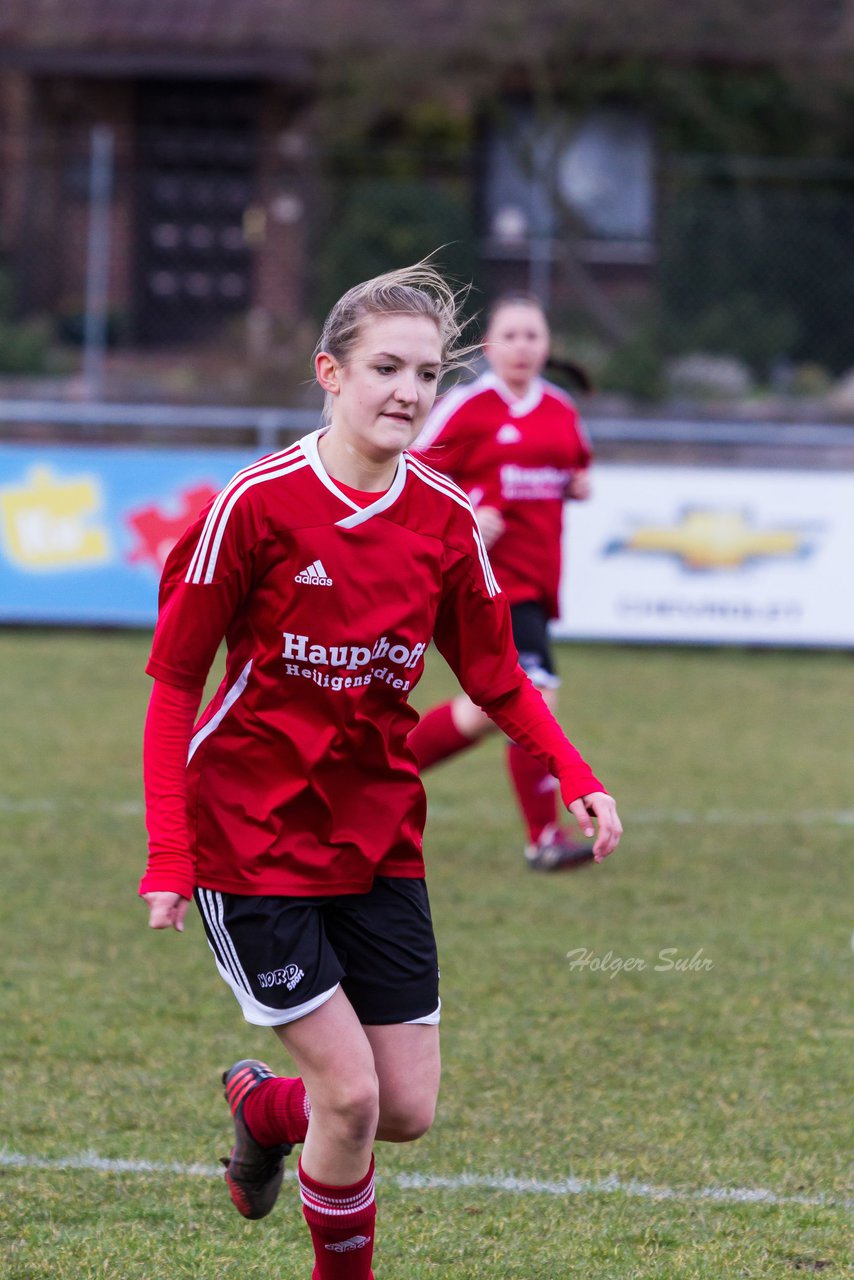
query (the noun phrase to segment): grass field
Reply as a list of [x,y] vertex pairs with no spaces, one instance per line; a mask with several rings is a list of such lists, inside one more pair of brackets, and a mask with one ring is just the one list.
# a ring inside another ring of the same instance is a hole
[[[606,864],[565,876],[527,872],[498,740],[429,776],[428,869],[442,962],[444,1081],[437,1126],[417,1145],[379,1148],[377,1280],[508,1277],[512,1280],[714,1280],[847,1274],[852,1045],[844,1015],[851,964],[852,664],[847,655],[562,647],[563,721],[618,798],[626,829],[623,846]],[[246,1025],[214,970],[196,918],[182,937],[149,932],[135,890],[144,852],[138,743],[147,693],[145,635],[0,631],[3,728],[0,756],[3,969],[0,1275],[5,1280],[173,1280],[308,1280],[311,1254],[292,1181],[270,1219],[246,1224],[234,1211],[213,1166],[231,1143],[218,1074],[237,1057],[257,1055],[288,1065],[270,1034]],[[421,706],[454,686],[437,658],[418,694]]]

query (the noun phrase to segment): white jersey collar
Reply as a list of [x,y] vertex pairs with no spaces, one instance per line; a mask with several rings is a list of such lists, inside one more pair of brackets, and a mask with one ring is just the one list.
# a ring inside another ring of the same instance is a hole
[[404,453],[400,456],[393,481],[389,489],[378,495],[377,500],[362,508],[343,491],[325,469],[319,455],[318,444],[320,438],[329,428],[323,427],[300,439],[299,443],[312,469],[322,484],[344,504],[350,509],[350,514],[335,522],[337,527],[346,528],[353,528],[390,507],[395,502],[402,491],[406,481],[407,468]]
[[540,404],[545,392],[545,384],[542,378],[538,377],[534,378],[528,390],[522,398],[516,397],[506,383],[493,372],[489,372],[482,375],[480,382],[484,389],[492,389],[504,400],[511,415],[515,417],[524,416],[531,412]]

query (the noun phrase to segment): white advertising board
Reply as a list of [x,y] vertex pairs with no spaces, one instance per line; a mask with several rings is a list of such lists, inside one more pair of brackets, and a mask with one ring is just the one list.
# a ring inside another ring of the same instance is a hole
[[854,647],[854,474],[810,471],[609,465],[599,463],[593,471],[594,494],[587,502],[567,504],[560,617],[553,625],[553,635],[566,638],[661,642],[833,647]]

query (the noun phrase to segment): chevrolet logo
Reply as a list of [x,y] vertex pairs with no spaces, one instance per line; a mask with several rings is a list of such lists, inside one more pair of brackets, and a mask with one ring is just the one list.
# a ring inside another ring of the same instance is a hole
[[628,537],[611,543],[606,550],[607,555],[623,552],[672,556],[685,568],[694,571],[707,571],[740,569],[755,561],[807,556],[813,550],[802,529],[782,526],[759,528],[753,523],[750,512],[707,508],[688,508],[683,511],[675,524],[669,526],[640,525]]

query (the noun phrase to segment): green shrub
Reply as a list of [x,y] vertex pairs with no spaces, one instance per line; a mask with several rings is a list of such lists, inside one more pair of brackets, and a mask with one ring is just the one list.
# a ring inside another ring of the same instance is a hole
[[854,228],[854,198],[850,186],[763,181],[760,176],[738,181],[698,176],[695,181],[675,178],[665,190],[660,230],[661,258],[658,276],[663,314],[667,315],[669,344],[674,352],[699,349],[741,357],[763,379],[781,361],[819,364],[836,374],[850,367],[854,340],[854,311],[851,306],[854,271],[847,248]]
[[41,321],[31,321],[24,323],[17,323],[6,320],[0,320],[0,374],[41,374],[47,370],[49,353],[49,324]]
[[661,399],[665,392],[665,382],[663,358],[659,328],[657,324],[648,322],[640,325],[629,339],[614,349],[601,370],[599,384],[602,390],[621,392],[643,402],[653,402]]
[[354,284],[394,268],[408,265],[441,248],[436,264],[461,283],[474,279],[476,267],[470,212],[463,197],[445,184],[419,178],[359,177],[347,182],[335,207],[335,222],[318,252],[319,262],[318,317],[322,318],[338,297]]
[[743,292],[713,302],[688,323],[670,326],[668,348],[674,354],[697,351],[740,358],[760,377],[766,376],[780,356],[795,349],[800,339],[801,325],[793,308],[754,293]]
[[39,374],[45,372],[48,365],[50,345],[50,325],[44,320],[18,320],[13,317],[14,301],[12,281],[7,271],[0,269],[0,374]]

